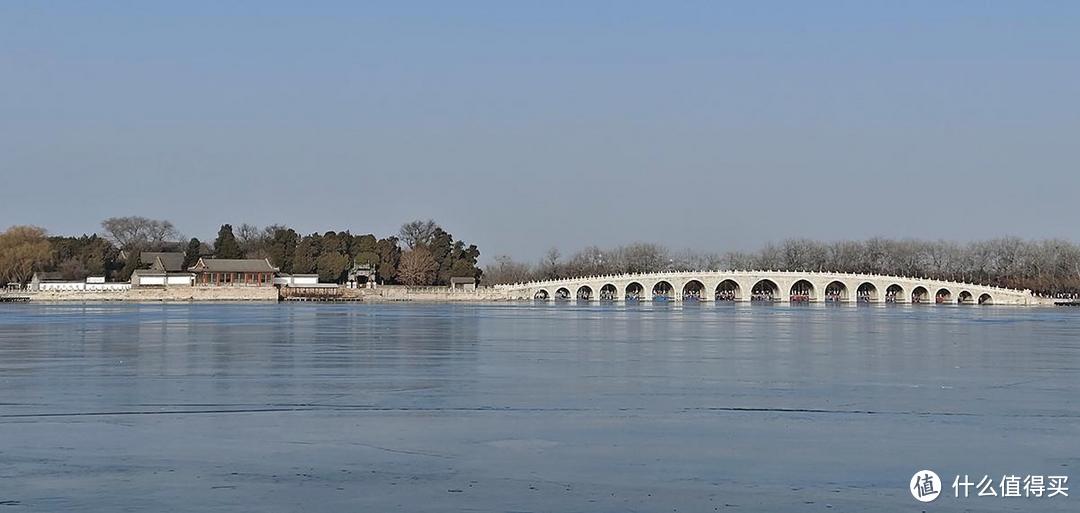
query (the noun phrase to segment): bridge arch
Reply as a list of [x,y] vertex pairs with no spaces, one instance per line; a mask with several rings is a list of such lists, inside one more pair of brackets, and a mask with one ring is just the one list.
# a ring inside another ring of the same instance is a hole
[[903,302],[905,301],[904,294],[904,288],[898,284],[894,283],[886,287],[885,297],[885,301],[892,303]]
[[923,302],[974,304],[1012,304],[1021,305],[1048,304],[1049,300],[1035,296],[1029,291],[931,279],[869,274],[853,274],[822,272],[754,271],[658,272],[601,277],[593,276],[502,285],[495,285],[495,289],[505,291],[508,298],[543,300],[575,300],[579,295],[583,299],[628,300],[652,298],[650,294],[655,286],[658,296],[674,301],[699,299],[706,300],[778,300],[786,293],[798,300],[824,301]]
[[682,293],[683,300],[697,301],[701,301],[705,299],[705,286],[700,280],[693,279],[686,282],[683,286]]
[[651,291],[653,300],[673,300],[675,291],[673,286],[666,280],[660,280],[654,284]]
[[762,279],[755,283],[751,289],[751,301],[775,301],[779,299],[780,291],[779,287],[776,283],[769,279]]
[[849,299],[848,294],[848,289],[846,284],[838,280],[834,280],[827,284],[825,290],[825,295],[824,299],[827,301],[837,302],[846,301]]
[[809,302],[816,299],[816,291],[814,285],[809,281],[804,279],[800,279],[793,284],[789,290],[789,299],[793,302]]
[[741,290],[739,285],[735,280],[729,279],[725,279],[716,286],[715,293],[715,299],[718,301],[736,301],[741,299]]
[[857,300],[860,302],[878,302],[878,291],[876,286],[870,282],[864,282],[859,285],[856,292],[857,294]]

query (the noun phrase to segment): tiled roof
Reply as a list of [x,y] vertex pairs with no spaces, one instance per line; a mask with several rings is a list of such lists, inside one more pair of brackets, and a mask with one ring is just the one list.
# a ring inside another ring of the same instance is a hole
[[181,252],[143,252],[140,256],[140,261],[145,264],[155,265],[157,260],[160,259],[163,269],[158,270],[171,271],[182,271],[185,258],[185,254]]
[[62,272],[55,271],[49,272],[44,272],[40,271],[34,273],[39,281],[67,281],[64,277]]
[[192,271],[215,272],[275,272],[279,269],[271,265],[267,259],[221,259],[201,258],[195,265],[188,270]]

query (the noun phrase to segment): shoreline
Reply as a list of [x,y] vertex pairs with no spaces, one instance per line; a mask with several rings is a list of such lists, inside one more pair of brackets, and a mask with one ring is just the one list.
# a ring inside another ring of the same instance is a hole
[[[0,291],[0,303],[102,303],[117,302],[140,303],[241,303],[245,302],[320,303],[397,303],[404,302],[427,303],[532,303],[537,301],[530,296],[505,287],[482,287],[470,290],[456,290],[440,287],[414,287],[391,285],[372,288],[355,289],[343,287],[293,291],[276,287],[216,287],[198,286],[142,287],[113,291],[92,290]],[[1024,302],[995,302],[994,306],[1073,306],[1070,302],[1027,295]],[[818,300],[794,302],[801,304],[890,304],[947,306],[928,301],[919,303],[907,301],[893,302],[880,300],[868,302],[847,299],[839,301]],[[731,301],[719,301],[704,299],[700,303],[731,302],[737,304],[760,303],[744,298]],[[576,303],[584,301],[589,304],[602,302],[597,298],[585,300],[548,300],[554,303]],[[781,299],[764,303],[785,304],[789,302]],[[625,303],[623,299],[610,299],[605,302]],[[680,298],[667,300],[678,305],[683,302]],[[640,302],[652,302],[647,299]]]
[[413,288],[401,286],[385,286],[372,289],[354,289],[342,288],[335,290],[335,294],[329,296],[319,295],[297,298],[283,298],[277,287],[196,287],[138,288],[116,291],[59,290],[43,291],[16,291],[0,293],[0,299],[6,298],[11,302],[52,303],[106,303],[110,302],[151,303],[180,303],[297,302],[312,303],[316,302],[337,303],[354,302],[369,303],[416,302],[507,302],[515,299],[504,291],[492,288],[484,288],[467,291],[458,291],[429,287]]
[[830,306],[879,307],[900,306],[923,307],[999,307],[1048,308],[1079,307],[1080,303],[1051,301],[1025,304],[969,305],[901,302],[902,303],[845,301],[841,302],[737,301],[610,301],[541,301],[509,297],[495,297],[466,294],[438,294],[424,293],[385,295],[371,294],[345,299],[329,299],[315,298],[300,300],[279,299],[276,293],[255,295],[237,294],[175,294],[154,296],[150,294],[99,294],[69,291],[63,294],[51,293],[33,293],[18,295],[7,295],[9,299],[13,297],[24,298],[20,301],[0,301],[0,303],[21,304],[98,304],[117,303],[140,304],[265,304],[269,303],[294,304],[394,304],[406,303],[423,304],[449,304],[458,303],[481,304],[532,304],[536,303],[568,305],[629,304],[664,304],[681,305],[685,303],[706,305],[723,304],[734,306]]

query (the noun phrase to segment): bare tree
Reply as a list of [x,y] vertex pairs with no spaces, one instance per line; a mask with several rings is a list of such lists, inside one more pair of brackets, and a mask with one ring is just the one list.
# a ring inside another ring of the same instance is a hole
[[1012,236],[961,244],[946,241],[900,240],[876,237],[863,241],[843,241],[826,243],[805,239],[793,239],[766,245],[756,252],[727,252],[723,256],[687,251],[671,254],[658,244],[638,243],[609,250],[590,247],[575,254],[566,262],[561,261],[558,249],[549,250],[533,275],[537,280],[597,274],[720,269],[743,270],[824,271],[899,275],[961,281],[1029,289],[1043,293],[1080,293],[1080,246],[1064,240],[1027,241]]
[[652,272],[666,269],[670,266],[671,262],[666,249],[658,244],[651,243],[637,242],[623,247],[619,249],[625,267],[624,272],[634,273],[643,272]]
[[34,271],[48,262],[51,256],[51,248],[44,229],[32,226],[14,226],[0,234],[0,276],[3,280],[24,283],[30,280]]
[[430,245],[433,241],[439,226],[431,219],[422,221],[417,220],[406,223],[402,225],[399,231],[400,240],[410,249]]
[[705,252],[704,253],[688,249],[677,253],[671,259],[673,262],[672,270],[683,271],[715,270],[723,267],[724,258],[714,253]]
[[562,274],[573,276],[587,276],[607,274],[610,272],[610,260],[605,257],[605,253],[599,248],[595,246],[590,246],[576,253],[567,261],[562,266]]
[[859,243],[850,241],[838,241],[831,244],[826,251],[826,257],[825,270],[835,271],[835,270],[852,268],[858,261],[861,250]]
[[164,220],[156,220],[138,216],[128,216],[126,217],[112,217],[104,220],[101,224],[106,238],[113,242],[121,249],[143,249],[159,247],[164,243],[177,240],[179,236],[178,232],[170,221]]
[[251,224],[243,223],[234,230],[235,238],[241,250],[245,257],[252,258],[257,257],[265,242],[269,239],[265,238],[266,232]]
[[398,270],[397,279],[404,284],[417,286],[422,285],[429,285],[434,283],[438,270],[438,265],[430,251],[423,247],[416,247],[403,253],[398,266]]
[[560,278],[562,274],[561,255],[560,251],[555,247],[551,247],[544,255],[541,259],[538,270],[539,276],[543,279],[556,279]]
[[764,270],[776,270],[783,267],[783,257],[781,249],[770,242],[760,250],[754,259],[752,268]]
[[504,284],[525,282],[532,279],[532,270],[528,264],[517,262],[510,257],[505,255],[501,255],[494,258],[494,263],[486,266],[484,270],[483,277],[485,283],[494,284]]
[[743,252],[726,252],[722,258],[723,261],[722,268],[728,270],[746,270],[754,268],[754,256]]

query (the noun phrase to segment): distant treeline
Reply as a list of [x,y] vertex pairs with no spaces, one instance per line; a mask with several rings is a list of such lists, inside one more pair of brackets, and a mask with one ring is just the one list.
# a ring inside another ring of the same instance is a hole
[[769,244],[755,252],[700,253],[692,251],[672,252],[659,244],[637,243],[606,250],[591,246],[566,258],[554,247],[534,264],[519,262],[505,256],[496,257],[495,262],[484,269],[487,283],[505,283],[576,276],[641,272],[693,270],[754,270],[819,271],[884,274],[933,278],[1027,289],[1046,294],[1080,292],[1080,246],[1064,240],[1027,241],[1013,236],[969,243],[875,238],[862,241],[822,242],[804,239],[787,240],[777,244]]
[[317,274],[324,282],[342,282],[355,264],[375,268],[379,282],[415,285],[447,285],[451,277],[473,277],[480,280],[482,272],[476,265],[480,254],[478,247],[456,239],[432,220],[410,222],[403,225],[397,235],[379,238],[372,234],[354,235],[347,230],[302,235],[284,225],[273,225],[261,228],[248,224],[221,226],[214,241],[207,243],[195,238],[184,241],[171,222],[140,217],[116,217],[103,220],[101,234],[74,236],[49,236],[44,229],[31,226],[15,226],[0,234],[0,281],[26,283],[35,271],[55,271],[70,279],[81,279],[87,276],[106,276],[109,280],[126,281],[137,268],[144,267],[139,254],[148,251],[184,252],[186,267],[192,265],[201,257],[230,258],[267,258],[284,273]]

